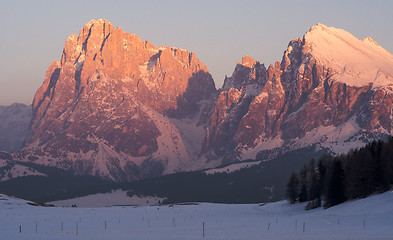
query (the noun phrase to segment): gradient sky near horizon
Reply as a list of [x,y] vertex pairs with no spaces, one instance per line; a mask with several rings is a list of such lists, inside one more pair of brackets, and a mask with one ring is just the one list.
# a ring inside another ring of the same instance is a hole
[[393,1],[387,0],[372,1],[358,0],[347,0],[313,1],[309,0],[287,1],[246,1],[215,0],[183,1],[127,1],[119,0],[115,1],[101,0],[89,1],[75,0],[61,1],[34,1],[0,0],[0,21],[1,25],[0,50],[0,105],[7,105],[17,102],[30,104],[36,91],[42,84],[47,69],[53,60],[60,60],[66,38],[72,34],[78,33],[85,23],[93,19],[105,18],[116,27],[120,26],[124,31],[137,34],[143,40],[148,40],[156,46],[167,46],[183,48],[195,52],[197,57],[206,64],[214,79],[217,88],[222,86],[225,75],[231,75],[237,62],[246,54],[263,63],[267,66],[277,60],[281,61],[282,55],[290,40],[304,35],[311,26],[320,22],[326,25],[344,29],[360,39],[370,36],[389,52],[393,53]]

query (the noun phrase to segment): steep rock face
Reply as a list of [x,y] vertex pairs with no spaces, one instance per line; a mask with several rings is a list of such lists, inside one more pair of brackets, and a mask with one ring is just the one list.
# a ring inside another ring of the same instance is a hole
[[[312,27],[308,33],[302,39],[298,39],[291,42],[283,58],[284,65],[283,84],[285,88],[287,99],[286,119],[282,126],[283,139],[303,138],[310,131],[321,126],[339,126],[354,118],[359,127],[368,132],[391,134],[392,129],[391,104],[393,81],[393,56],[378,45],[370,44],[370,38],[362,41],[343,30],[329,27],[320,24]],[[299,125],[296,129],[292,128],[295,124]],[[376,114],[375,109],[381,110]]]
[[32,113],[31,112],[31,106],[16,103],[9,106],[0,106],[0,150],[11,152],[15,152],[22,148],[24,140],[27,135]]
[[[236,65],[235,71],[231,77],[225,79],[223,88],[221,89],[208,125],[204,147],[202,151],[207,152],[207,159],[219,159],[224,156],[223,162],[228,162],[237,157],[228,153],[228,149],[234,149],[236,146],[233,140],[240,137],[236,135],[240,122],[247,113],[249,111],[250,105],[255,96],[261,93],[266,85],[266,67],[248,56],[243,56],[241,64]],[[257,125],[262,124],[257,120]]]
[[281,62],[269,67],[267,71],[259,71],[261,64],[246,56],[242,60],[242,64],[237,65],[232,77],[226,79],[215,107],[207,132],[205,148],[210,156],[219,156],[230,161],[255,158],[258,152],[277,148],[290,150],[317,144],[334,152],[341,153],[384,135],[392,133],[393,56],[371,39],[360,40],[343,30],[318,24],[310,29],[303,37],[290,42]]
[[281,111],[283,107],[285,94],[281,82],[281,77],[280,63],[276,62],[274,66],[270,65],[266,73],[266,81],[260,94],[253,99],[250,105],[249,110],[245,116],[242,119],[236,133],[236,139],[242,146],[253,147],[255,146],[255,140],[259,138],[270,138],[276,136],[280,130],[281,118]]
[[174,123],[163,116],[167,114],[173,118],[194,117],[199,113],[203,100],[210,99],[216,92],[212,78],[205,65],[198,60],[194,54],[182,49],[165,47],[155,47],[147,41],[141,41],[138,36],[123,32],[121,28],[115,28],[108,21],[100,19],[89,22],[80,31],[79,35],[71,35],[66,41],[61,60],[53,62],[48,69],[43,85],[38,89],[33,102],[33,115],[30,134],[26,139],[26,147],[18,154],[25,159],[36,159],[36,163],[52,165],[73,170],[77,173],[98,175],[121,181],[159,174],[192,169],[194,156],[190,156],[188,149],[184,146],[182,136]]

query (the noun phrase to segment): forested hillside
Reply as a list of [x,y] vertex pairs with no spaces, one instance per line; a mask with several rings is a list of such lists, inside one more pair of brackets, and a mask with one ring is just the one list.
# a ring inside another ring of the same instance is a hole
[[375,141],[362,148],[352,150],[348,153],[337,156],[327,155],[320,157],[317,164],[313,158],[309,163],[304,165],[299,172],[292,174],[287,185],[286,196],[292,203],[308,201],[307,209],[321,206],[322,201],[325,208],[330,207],[351,199],[362,198],[374,193],[378,193],[386,191],[390,189],[393,183],[393,139],[391,136],[386,142],[380,141]]

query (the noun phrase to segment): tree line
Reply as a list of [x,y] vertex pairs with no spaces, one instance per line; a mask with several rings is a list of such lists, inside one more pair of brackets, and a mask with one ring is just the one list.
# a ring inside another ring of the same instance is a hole
[[380,141],[375,141],[361,148],[350,150],[347,154],[343,154],[336,156],[328,155],[324,155],[316,162],[313,158],[309,163],[304,165],[299,172],[292,173],[287,184],[286,191],[286,197],[292,204],[298,202],[308,202],[305,209],[310,209],[322,206],[326,208],[336,205],[351,199],[362,198],[366,197],[374,193],[380,193],[389,190],[393,183],[393,137],[390,137],[386,142]]

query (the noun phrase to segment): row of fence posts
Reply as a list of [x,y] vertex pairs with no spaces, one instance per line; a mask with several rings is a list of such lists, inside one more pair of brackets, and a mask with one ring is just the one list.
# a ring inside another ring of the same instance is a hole
[[[78,236],[79,232],[79,223],[81,220],[80,218],[79,221],[76,222],[76,226],[75,231],[76,236]],[[205,222],[203,222],[202,225],[202,236],[204,239],[205,235]],[[302,231],[305,232],[306,228],[306,222],[303,222],[303,226]],[[298,222],[299,221],[295,220],[295,228],[296,232],[298,228]],[[35,226],[35,231],[37,234],[38,230],[38,224],[36,221]],[[172,226],[175,227],[176,227],[175,217],[172,221]],[[363,229],[366,229],[366,221],[364,218],[363,223]],[[105,219],[104,224],[104,229],[107,230],[107,222]],[[270,231],[271,222],[269,220],[267,230]],[[64,225],[62,220],[61,225],[61,231],[65,230],[64,229]],[[22,231],[22,225],[19,225],[19,233],[23,232]],[[150,221],[148,218],[148,226],[150,229]],[[339,225],[340,223],[339,219],[337,219],[337,224]],[[276,223],[278,223],[278,219],[276,217]],[[119,222],[120,224],[120,220],[119,218]]]
[[[303,227],[302,231],[305,232],[306,228],[306,222],[303,222]],[[363,223],[363,229],[366,229],[366,221],[364,218]],[[299,221],[295,220],[295,229],[297,232],[297,228],[298,222]],[[271,222],[269,221],[267,230],[270,231],[270,228]],[[339,219],[337,219],[337,223],[339,226],[340,222]],[[277,222],[277,217],[276,219],[276,224]]]

